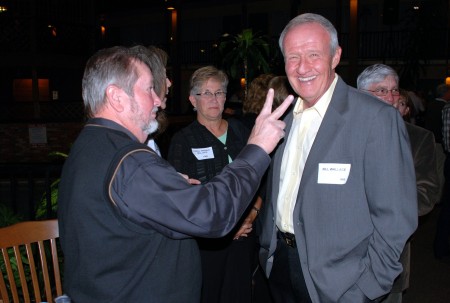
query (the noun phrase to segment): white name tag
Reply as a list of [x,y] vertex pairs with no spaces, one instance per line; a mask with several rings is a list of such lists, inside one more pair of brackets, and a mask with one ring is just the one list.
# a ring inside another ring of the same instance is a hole
[[197,159],[198,160],[212,159],[214,158],[214,154],[211,146],[206,148],[191,148],[192,152]]
[[318,184],[345,184],[347,181],[350,172],[351,164],[331,163],[319,163]]

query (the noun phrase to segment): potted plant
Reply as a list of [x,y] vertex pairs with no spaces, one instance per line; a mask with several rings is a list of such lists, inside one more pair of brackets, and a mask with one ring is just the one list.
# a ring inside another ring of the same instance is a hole
[[243,74],[245,81],[245,94],[246,96],[248,84],[253,78],[261,73],[266,73],[270,72],[269,58],[271,49],[270,39],[266,36],[258,33],[253,33],[252,28],[247,28],[240,33],[225,40],[219,43],[218,47],[223,59],[222,58],[222,63],[226,72],[234,79],[241,79]]

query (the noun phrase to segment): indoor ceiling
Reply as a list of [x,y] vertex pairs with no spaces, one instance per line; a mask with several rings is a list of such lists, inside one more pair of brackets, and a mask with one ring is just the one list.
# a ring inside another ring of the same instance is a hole
[[125,1],[121,0],[95,0],[96,10],[98,13],[102,13],[115,12],[136,10],[147,9],[165,9],[170,6],[177,8],[189,8],[205,6],[211,6],[224,4],[237,3],[241,3],[243,4],[253,2],[264,1],[268,0],[146,0],[129,0]]

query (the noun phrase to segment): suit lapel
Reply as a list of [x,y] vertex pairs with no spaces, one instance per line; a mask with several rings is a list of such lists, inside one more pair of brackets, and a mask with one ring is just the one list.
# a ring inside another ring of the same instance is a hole
[[[326,156],[331,151],[329,150],[330,142],[336,139],[345,122],[345,113],[348,108],[348,86],[339,78],[334,91],[328,108],[324,117],[309,154],[306,162],[301,181],[297,198],[297,202],[301,202],[299,198],[305,186],[311,182],[317,183],[318,165]],[[296,210],[298,204],[296,204]]]
[[[309,182],[317,182],[318,164],[323,159],[329,151],[328,149],[329,143],[333,141],[341,130],[346,120],[345,114],[348,109],[348,87],[343,80],[339,78],[334,91],[328,108],[311,149],[307,160],[305,166],[297,197],[297,202],[301,202],[299,201],[304,188]],[[291,110],[284,120],[286,124],[286,137],[277,149],[273,159],[273,173],[272,177],[276,182],[271,182],[272,186],[272,192],[271,197],[273,209],[276,214],[276,205],[279,192],[279,179],[283,154],[286,146],[287,137],[290,133],[293,119],[293,110]],[[294,216],[298,216],[299,208],[300,203],[297,203],[294,211]]]
[[[302,191],[302,187],[309,182],[317,182],[318,165],[325,157],[329,152],[328,147],[335,137],[336,138],[341,129],[343,122],[342,116],[338,113],[332,108],[328,108],[327,112],[323,120],[316,137],[312,146],[306,162],[301,181],[300,185],[299,192]],[[315,180],[311,180],[312,177]]]

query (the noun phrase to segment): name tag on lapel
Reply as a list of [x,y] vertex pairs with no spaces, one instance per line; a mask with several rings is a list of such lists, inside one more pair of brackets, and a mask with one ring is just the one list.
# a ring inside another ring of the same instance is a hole
[[318,180],[318,184],[341,184],[341,185],[346,183],[351,169],[351,164],[333,163],[319,163]]
[[192,152],[197,159],[198,160],[213,159],[214,157],[214,155],[212,147],[207,147],[205,148],[191,148]]

